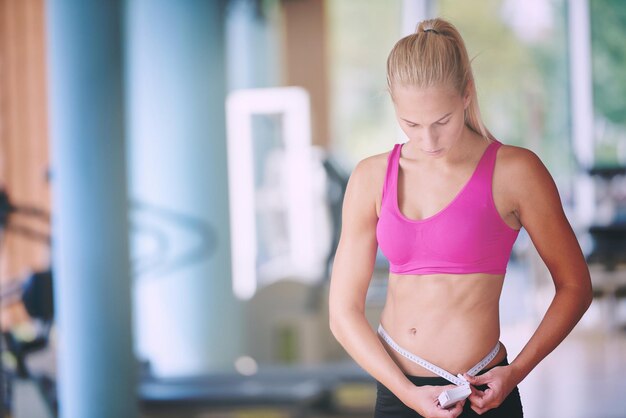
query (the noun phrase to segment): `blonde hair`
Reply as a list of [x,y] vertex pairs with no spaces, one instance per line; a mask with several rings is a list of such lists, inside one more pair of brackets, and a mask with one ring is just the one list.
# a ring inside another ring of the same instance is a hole
[[495,138],[484,125],[481,119],[476,90],[470,60],[463,40],[459,32],[453,24],[441,18],[423,20],[418,24],[414,33],[404,37],[395,44],[387,59],[387,89],[393,100],[393,85],[422,87],[441,86],[451,86],[462,96],[469,89],[470,102],[465,111],[465,124],[475,132],[487,140]]

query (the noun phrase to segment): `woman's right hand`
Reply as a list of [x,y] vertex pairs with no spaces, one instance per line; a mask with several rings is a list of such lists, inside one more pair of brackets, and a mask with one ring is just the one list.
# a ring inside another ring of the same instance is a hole
[[448,408],[444,408],[439,405],[438,396],[445,390],[457,387],[451,384],[447,386],[415,386],[409,389],[401,401],[426,418],[457,418],[463,411],[463,406],[467,400],[460,401]]

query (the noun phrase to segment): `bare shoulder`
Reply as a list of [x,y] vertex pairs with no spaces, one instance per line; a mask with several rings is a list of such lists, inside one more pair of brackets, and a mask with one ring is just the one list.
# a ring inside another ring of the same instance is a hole
[[540,157],[533,151],[523,147],[503,144],[498,154],[496,166],[499,173],[497,182],[500,189],[506,191],[507,198],[513,207],[518,219],[527,230],[537,223],[537,217],[549,215],[564,218],[562,204],[559,192],[552,176]]
[[346,193],[350,193],[358,195],[353,197],[361,204],[372,208],[378,218],[383,186],[387,169],[388,158],[391,151],[381,153],[372,155],[364,158],[357,163],[351,174]]
[[359,161],[355,167],[353,173],[361,177],[365,177],[369,180],[374,180],[382,174],[384,176],[386,170],[388,158],[390,151],[372,155],[364,158]]
[[519,146],[504,144],[500,148],[497,157],[497,166],[502,175],[501,177],[506,181],[508,189],[519,194],[529,190],[538,182],[553,183],[553,179],[548,170],[538,155],[530,149]]
[[521,147],[507,145],[502,147],[497,162],[502,170],[502,178],[506,183],[512,197],[515,201],[519,220],[528,233],[539,254],[548,268],[557,287],[566,285],[584,288],[589,295],[591,291],[589,274],[585,259],[574,232],[564,211],[558,189],[550,173],[538,155],[531,150]]
[[527,148],[519,146],[507,144],[502,144],[498,152],[497,157],[498,164],[513,168],[520,168],[520,165],[535,164],[540,160],[536,153]]

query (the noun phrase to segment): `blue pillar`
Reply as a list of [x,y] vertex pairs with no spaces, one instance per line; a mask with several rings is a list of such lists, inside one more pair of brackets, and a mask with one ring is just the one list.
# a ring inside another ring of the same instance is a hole
[[[137,354],[150,362],[153,372],[160,377],[191,376],[217,371],[234,370],[234,362],[242,353],[241,303],[234,297],[230,266],[230,236],[228,203],[225,119],[226,69],[224,46],[224,1],[132,0],[127,6],[127,60],[129,119],[129,196],[140,205],[132,213],[133,224],[139,228],[134,232],[133,251],[138,260],[154,259],[154,253],[161,250],[159,261],[140,273],[135,283],[134,303],[136,320]],[[159,248],[143,226],[160,233],[164,244]],[[196,254],[195,258],[176,264],[186,254]],[[160,212],[176,216],[159,217]]]
[[53,223],[53,265],[55,272],[56,319],[58,328],[58,372],[60,416],[66,418],[137,417],[136,386],[136,367],[132,352],[131,318],[124,127],[124,107],[122,41],[122,4],[118,1],[49,0],[47,4],[47,25],[49,76],[49,99],[52,159]]
[[228,70],[227,77],[228,91],[240,89],[279,86],[281,82],[282,59],[280,50],[281,38],[281,27],[275,23],[280,14],[280,0],[272,0],[261,2],[246,0],[230,0],[228,6],[225,31],[226,35],[226,58]]

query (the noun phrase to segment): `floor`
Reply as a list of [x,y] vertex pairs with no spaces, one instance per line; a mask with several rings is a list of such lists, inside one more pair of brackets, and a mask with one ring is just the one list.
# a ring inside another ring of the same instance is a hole
[[[531,372],[519,386],[525,414],[529,418],[626,418],[626,316],[626,302],[597,298],[569,336]],[[548,276],[535,283],[530,283],[528,277],[533,276],[527,268],[513,265],[507,275],[501,301],[502,329],[501,339],[507,346],[510,361],[520,352],[538,325],[554,294],[553,287]]]
[[[609,333],[603,330],[585,328],[582,323],[562,343],[535,368],[519,386],[524,408],[525,416],[531,418],[626,418],[626,332],[616,333]],[[535,329],[529,324],[506,328],[501,338],[506,343],[510,354],[517,354]]]

